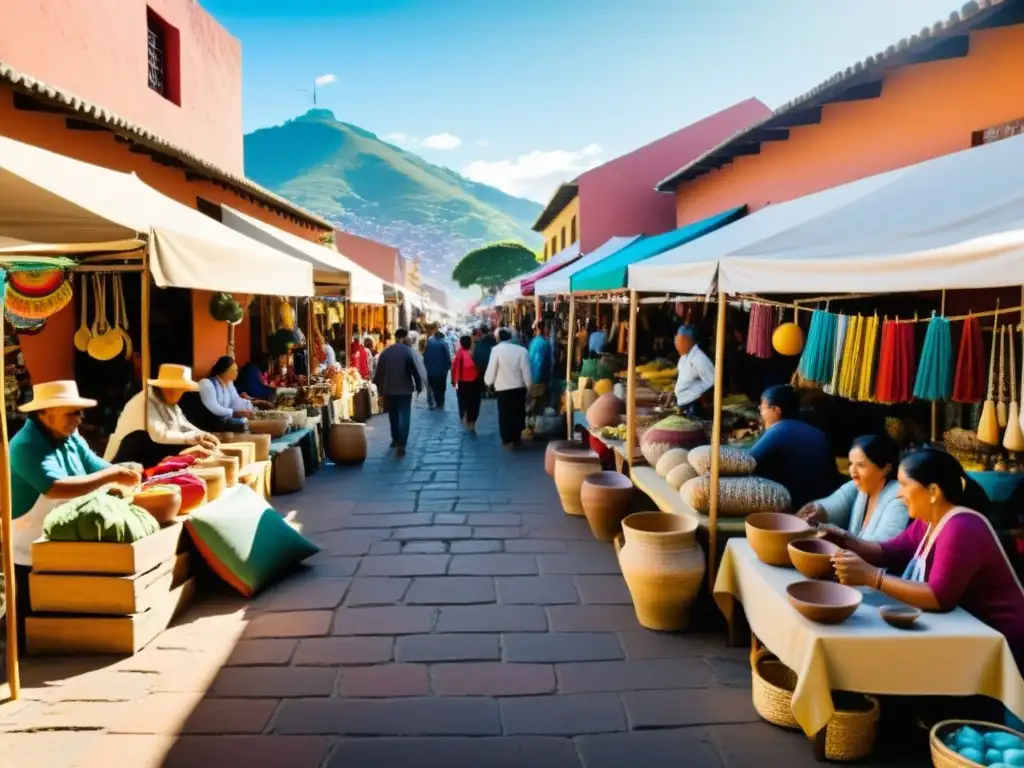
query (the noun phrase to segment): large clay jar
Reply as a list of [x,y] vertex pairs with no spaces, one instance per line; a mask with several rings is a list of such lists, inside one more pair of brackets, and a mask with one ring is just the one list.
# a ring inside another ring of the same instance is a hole
[[633,483],[629,478],[618,472],[604,471],[584,478],[581,488],[581,503],[586,517],[595,538],[601,541],[612,541],[621,530],[621,522],[628,513],[629,504],[633,489]]
[[589,449],[569,448],[555,451],[555,467],[554,478],[564,511],[571,515],[584,515],[580,496],[583,480],[590,475],[601,472],[601,464],[598,455]]
[[654,424],[644,432],[640,439],[640,447],[644,457],[650,466],[655,467],[663,453],[675,448],[683,448],[688,450],[707,443],[707,438],[703,428],[699,423],[679,416],[670,416]]
[[609,392],[599,396],[589,408],[586,413],[588,425],[592,428],[601,428],[618,425],[620,421],[620,416],[624,413],[625,405],[617,396]]
[[367,458],[367,443],[365,433],[365,425],[358,422],[345,422],[331,425],[327,453],[332,462],[341,465],[362,463]]
[[566,449],[576,448],[580,449],[585,448],[581,442],[574,440],[557,440],[548,442],[545,452],[544,462],[545,470],[549,476],[554,476],[555,464],[555,452],[559,450]]
[[579,409],[585,414],[598,398],[598,394],[593,389],[580,389],[579,405]]
[[700,589],[705,571],[705,556],[695,539],[698,524],[697,519],[659,512],[641,512],[627,516],[622,523],[624,543],[619,553],[619,563],[632,598],[639,623],[646,628],[655,630],[674,631],[683,629],[689,624],[691,606]]

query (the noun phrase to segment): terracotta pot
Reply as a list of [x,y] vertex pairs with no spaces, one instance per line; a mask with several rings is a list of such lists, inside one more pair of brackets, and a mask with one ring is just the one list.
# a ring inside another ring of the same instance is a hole
[[327,453],[332,462],[341,465],[362,463],[367,458],[367,443],[365,433],[365,425],[357,422],[346,422],[331,425]]
[[747,515],[745,519],[746,538],[751,548],[760,560],[765,564],[780,567],[792,567],[788,546],[793,541],[812,537],[815,531],[807,522],[791,514],[768,512],[760,512]]
[[628,514],[629,503],[633,490],[633,482],[622,473],[606,471],[588,476],[583,481],[580,494],[582,506],[594,537],[600,541],[612,541],[621,530],[622,519]]
[[689,624],[691,607],[701,587],[705,570],[705,556],[695,539],[698,524],[697,519],[659,512],[641,512],[627,516],[622,523],[624,543],[619,553],[619,563],[632,598],[638,621],[644,628],[666,631],[681,630]]
[[555,463],[555,452],[558,450],[576,448],[584,448],[581,442],[574,440],[556,440],[548,443],[545,452],[544,464],[546,473],[550,476],[554,477]]
[[599,456],[591,450],[578,448],[555,450],[555,466],[554,479],[562,502],[563,510],[570,515],[584,515],[580,495],[583,480],[588,476],[602,471]]
[[287,433],[290,424],[289,420],[281,419],[263,419],[261,420],[249,420],[249,426],[251,434],[265,434],[274,437],[279,437]]
[[591,428],[600,428],[618,425],[620,421],[620,417],[624,410],[624,402],[611,392],[599,396],[587,410],[586,417],[588,424]]

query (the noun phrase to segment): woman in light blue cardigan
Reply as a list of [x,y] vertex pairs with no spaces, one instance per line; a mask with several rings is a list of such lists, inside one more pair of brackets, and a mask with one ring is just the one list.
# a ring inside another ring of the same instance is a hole
[[864,540],[878,542],[886,541],[902,533],[909,523],[907,507],[899,495],[899,483],[894,479],[899,460],[898,446],[890,436],[883,435],[858,437],[854,442],[849,453],[851,479],[828,497],[807,504],[797,513],[799,517],[812,522],[837,526]]

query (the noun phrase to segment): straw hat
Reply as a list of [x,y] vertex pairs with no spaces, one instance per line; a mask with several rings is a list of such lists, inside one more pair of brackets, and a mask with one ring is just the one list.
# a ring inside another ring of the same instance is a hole
[[173,364],[162,364],[159,369],[157,378],[149,380],[149,384],[154,387],[188,391],[198,391],[199,385],[192,378],[191,367]]
[[20,412],[33,412],[53,408],[91,408],[97,405],[97,400],[80,397],[76,381],[71,380],[63,380],[43,383],[33,386],[33,397],[31,401],[19,407]]

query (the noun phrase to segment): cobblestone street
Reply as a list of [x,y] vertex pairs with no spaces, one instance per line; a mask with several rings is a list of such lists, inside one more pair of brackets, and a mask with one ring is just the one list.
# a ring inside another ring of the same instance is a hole
[[421,401],[415,409],[408,456],[391,459],[386,416],[370,422],[370,458],[362,468],[323,468],[299,495],[274,499],[323,549],[306,568],[247,603],[226,593],[198,601],[181,621],[131,660],[26,660],[26,701],[0,708],[0,766],[66,768],[228,765],[293,768],[408,765],[567,768],[765,765],[813,765],[807,739],[760,722],[752,707],[747,649],[727,649],[722,632],[661,635],[638,626],[611,545],[594,541],[585,520],[562,513],[554,485],[544,473],[541,444],[510,454],[498,445],[494,401],[485,401],[478,437],[463,433],[451,391],[445,412],[428,412]]

